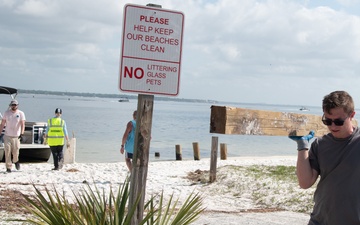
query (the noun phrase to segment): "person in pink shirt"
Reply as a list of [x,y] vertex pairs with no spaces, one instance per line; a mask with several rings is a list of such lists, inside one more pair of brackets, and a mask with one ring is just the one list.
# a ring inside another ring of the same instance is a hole
[[18,109],[18,105],[19,105],[17,100],[12,100],[9,105],[9,109],[5,112],[1,121],[0,130],[1,132],[5,128],[4,140],[5,162],[6,168],[6,172],[11,173],[12,163],[14,163],[17,170],[21,169],[20,168],[19,157],[20,141],[24,133],[25,127],[25,120],[26,120],[24,112]]

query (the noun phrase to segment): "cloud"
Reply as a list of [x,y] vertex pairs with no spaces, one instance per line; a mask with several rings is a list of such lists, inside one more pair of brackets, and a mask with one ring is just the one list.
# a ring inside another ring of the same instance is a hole
[[[360,95],[360,91],[354,84],[358,79],[360,56],[360,11],[355,11],[360,5],[360,1],[313,1],[249,0],[245,1],[225,0],[201,0],[167,1],[153,0],[154,4],[161,4],[164,9],[182,11],[185,15],[185,22],[180,93],[179,98],[200,98],[224,101],[249,102],[263,102],[273,104],[319,105],[323,96],[332,90],[345,89],[354,95]],[[118,89],[120,53],[124,2],[105,1],[66,0],[26,0],[1,0],[0,5],[0,43],[0,71],[2,78],[2,84],[24,89],[41,89],[88,92],[111,93],[121,93]],[[128,1],[133,4],[146,5],[148,1]],[[52,81],[60,77],[67,82],[58,83]],[[19,81],[13,77],[22,77]]]
[[16,14],[23,15],[38,17],[48,17],[57,13],[58,8],[56,2],[52,1],[43,2],[38,0],[29,0],[21,3],[16,7],[14,11]]

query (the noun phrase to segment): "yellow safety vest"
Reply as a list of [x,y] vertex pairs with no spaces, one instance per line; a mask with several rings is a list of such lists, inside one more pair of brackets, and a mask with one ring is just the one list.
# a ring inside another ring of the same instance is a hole
[[55,146],[64,145],[64,132],[63,128],[64,122],[65,121],[60,118],[52,118],[48,120],[48,125],[49,127],[47,137],[47,141],[49,146]]

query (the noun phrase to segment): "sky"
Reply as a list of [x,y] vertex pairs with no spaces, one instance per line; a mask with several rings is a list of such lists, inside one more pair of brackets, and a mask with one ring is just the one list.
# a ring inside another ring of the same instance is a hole
[[0,85],[14,87],[20,89],[119,94],[135,94],[119,91],[120,72],[120,57],[123,26],[123,13],[125,4],[145,5],[149,3],[160,4],[163,9],[179,11],[184,14],[184,23],[179,94],[175,98],[206,99],[230,102],[320,106],[324,95],[336,90],[345,90],[353,96],[356,108],[360,106],[360,0],[256,0],[180,0],[125,1],[103,0],[99,1],[77,0],[0,0]]

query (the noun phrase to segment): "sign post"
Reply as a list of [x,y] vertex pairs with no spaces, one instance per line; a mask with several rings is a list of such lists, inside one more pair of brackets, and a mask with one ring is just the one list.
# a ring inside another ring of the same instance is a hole
[[135,209],[134,215],[131,219],[131,225],[138,225],[143,218],[144,202],[145,196],[151,134],[154,94],[176,96],[179,92],[180,76],[184,15],[180,12],[165,10],[158,6],[147,7],[136,5],[127,4],[124,8],[124,16],[121,57],[120,64],[120,80],[119,87],[121,91],[128,92],[139,93],[137,111],[134,150],[132,165],[129,201],[129,209]]

